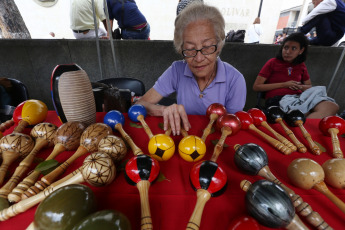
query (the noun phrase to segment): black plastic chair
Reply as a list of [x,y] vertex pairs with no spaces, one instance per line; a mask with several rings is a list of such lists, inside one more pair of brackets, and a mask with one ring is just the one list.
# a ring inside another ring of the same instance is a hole
[[264,111],[266,109],[265,104],[265,92],[257,92],[257,102],[255,107],[259,109]]
[[16,79],[10,78],[6,78],[10,81],[11,85],[11,89],[10,89],[8,94],[10,97],[10,103],[6,105],[1,105],[0,108],[0,118],[1,122],[4,122],[12,118],[13,112],[16,107],[22,102],[29,99],[29,95],[28,90],[25,84],[24,84],[20,81]]
[[122,78],[110,78],[97,81],[97,82],[106,84],[119,89],[129,89],[130,91],[135,93],[135,96],[143,96],[145,93],[145,87],[144,83],[140,80],[132,78],[128,78],[124,77]]

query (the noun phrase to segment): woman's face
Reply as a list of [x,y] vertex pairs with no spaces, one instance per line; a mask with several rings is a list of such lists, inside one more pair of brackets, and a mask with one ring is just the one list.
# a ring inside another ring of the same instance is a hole
[[[183,45],[182,50],[190,50],[194,49],[199,50],[205,47],[209,47],[213,45],[217,45],[216,35],[213,27],[211,23],[205,20],[200,21],[192,22],[185,28],[183,35]],[[216,64],[217,56],[221,47],[217,47],[217,51],[211,54],[205,55],[198,51],[195,57],[185,57],[186,62],[194,75],[196,77],[205,78],[203,77],[209,78],[212,74],[216,68]]]
[[282,49],[282,56],[284,61],[291,63],[294,61],[296,57],[304,52],[304,48],[301,49],[299,43],[294,41],[287,41],[284,45]]

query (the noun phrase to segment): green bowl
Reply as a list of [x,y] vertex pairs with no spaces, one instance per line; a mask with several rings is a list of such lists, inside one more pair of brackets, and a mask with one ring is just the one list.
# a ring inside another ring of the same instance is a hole
[[34,220],[35,230],[43,229],[58,230],[66,229],[70,229],[77,223],[90,214],[95,211],[96,204],[94,195],[92,191],[88,186],[76,184],[72,184],[63,187],[55,191],[42,201],[38,207],[35,214]]
[[103,210],[92,214],[83,219],[83,220],[74,226],[72,230],[92,230],[96,229],[109,230],[131,230],[131,226],[129,221],[127,217],[125,215],[118,211],[114,210]]

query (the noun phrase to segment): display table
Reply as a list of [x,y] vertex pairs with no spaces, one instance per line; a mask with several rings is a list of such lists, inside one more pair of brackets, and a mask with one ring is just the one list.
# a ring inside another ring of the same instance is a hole
[[[329,225],[335,229],[343,229],[345,225],[345,215],[331,202],[323,195],[315,190],[304,190],[294,187],[289,181],[287,174],[287,168],[291,161],[297,158],[310,158],[321,164],[332,157],[332,146],[330,137],[325,137],[318,129],[319,120],[311,119],[306,122],[305,126],[314,140],[323,146],[327,151],[318,156],[312,155],[309,150],[306,154],[296,152],[286,156],[276,150],[262,138],[250,130],[242,130],[234,136],[228,136],[225,142],[228,146],[222,152],[217,162],[225,171],[228,177],[228,185],[225,193],[218,197],[213,197],[206,203],[201,222],[200,230],[226,230],[232,220],[240,215],[246,214],[245,202],[245,192],[240,189],[240,181],[246,179],[253,182],[264,178],[257,176],[251,176],[241,173],[236,166],[233,159],[234,153],[233,145],[237,144],[256,143],[266,150],[269,160],[269,166],[273,174],[281,181],[302,197],[304,201],[310,204],[314,211],[318,212]],[[169,160],[165,162],[160,162],[161,174],[158,180],[150,186],[149,195],[151,213],[154,229],[159,230],[180,230],[185,229],[196,203],[196,193],[192,188],[189,181],[189,172],[194,164],[184,161],[178,154],[178,144],[183,136],[173,136],[176,147],[175,155]],[[115,181],[107,187],[91,187],[98,200],[98,209],[115,209],[124,213],[129,219],[132,224],[132,230],[140,230],[140,202],[138,190],[135,186],[128,185],[124,177],[123,166],[119,166]],[[25,229],[33,220],[36,206],[28,211],[1,223],[0,229]],[[126,121],[124,129],[132,138],[137,145],[146,153],[149,139],[143,128],[138,128],[130,124],[131,122],[125,114]],[[209,120],[206,116],[200,116],[190,115],[189,119],[192,127],[189,133],[200,137]],[[215,140],[220,138],[220,133],[216,131],[208,136],[206,141],[207,153],[203,160],[209,160],[213,152]],[[145,119],[154,134],[164,133],[158,124],[163,122],[162,117],[149,117]],[[50,111],[46,120],[58,126],[62,125],[55,112]],[[64,175],[66,175],[82,165],[85,156],[74,162]],[[291,128],[299,140],[308,148],[308,143],[303,137],[298,127]],[[329,187],[331,191],[345,202],[345,191]],[[61,162],[67,159],[73,152],[62,152],[56,159]],[[51,152],[52,148],[39,152],[38,157],[44,158]],[[277,124],[273,124],[273,128],[286,137],[282,128]],[[97,122],[102,122],[105,113],[97,113]],[[345,139],[340,136],[340,145],[345,149]],[[130,149],[127,154],[126,159],[131,158],[133,154]],[[5,132],[5,134],[12,132],[13,127]],[[29,133],[30,129],[28,127],[24,132]],[[264,128],[258,128],[269,134]],[[119,132],[113,134],[120,136]],[[16,169],[11,166],[11,170]]]

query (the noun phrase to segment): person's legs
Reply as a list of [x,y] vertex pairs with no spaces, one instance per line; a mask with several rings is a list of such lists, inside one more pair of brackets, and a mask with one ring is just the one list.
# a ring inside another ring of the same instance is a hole
[[331,46],[343,37],[344,33],[341,31],[336,31],[332,29],[332,25],[330,20],[328,19],[327,14],[325,15],[320,15],[316,17],[317,22],[316,27],[317,37],[310,40],[310,44],[312,45],[316,45]]
[[336,103],[329,101],[322,101],[316,105],[312,111],[311,110],[308,116],[307,114],[307,118],[314,118],[321,119],[327,116],[332,116],[336,115],[339,109],[339,107]]

